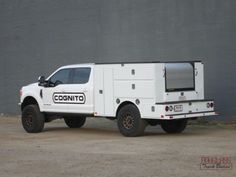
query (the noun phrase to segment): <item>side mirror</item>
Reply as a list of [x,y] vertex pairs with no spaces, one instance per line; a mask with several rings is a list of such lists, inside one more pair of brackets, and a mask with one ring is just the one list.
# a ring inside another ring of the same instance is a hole
[[40,76],[38,79],[38,85],[40,86],[44,86],[45,82],[45,76]]

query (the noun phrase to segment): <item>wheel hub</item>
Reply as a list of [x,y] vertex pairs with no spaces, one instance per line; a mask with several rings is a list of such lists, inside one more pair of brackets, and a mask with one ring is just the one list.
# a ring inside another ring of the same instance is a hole
[[123,125],[126,129],[130,129],[133,128],[134,124],[134,118],[130,115],[126,115],[123,120]]
[[26,117],[25,121],[27,125],[27,126],[32,127],[33,123],[33,118],[31,114],[28,114]]

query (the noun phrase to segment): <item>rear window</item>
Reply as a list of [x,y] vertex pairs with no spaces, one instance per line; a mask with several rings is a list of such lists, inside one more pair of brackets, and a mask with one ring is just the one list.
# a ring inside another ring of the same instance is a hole
[[195,89],[194,78],[194,66],[190,63],[167,63],[165,64],[166,82],[166,90],[167,92],[176,91],[180,91],[193,90]]

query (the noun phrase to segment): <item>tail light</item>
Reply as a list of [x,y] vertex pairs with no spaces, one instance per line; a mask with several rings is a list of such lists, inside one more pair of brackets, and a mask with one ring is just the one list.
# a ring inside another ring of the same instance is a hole
[[214,103],[213,102],[209,102],[208,104],[207,102],[207,108],[213,108],[214,107]]
[[170,111],[169,110],[169,106],[166,106],[165,109],[166,112]]
[[19,92],[20,98],[22,95],[22,88]]
[[212,103],[214,102],[210,103],[210,107],[213,108],[214,107],[214,103]]
[[173,111],[173,106],[166,106],[165,109],[166,112],[171,111]]

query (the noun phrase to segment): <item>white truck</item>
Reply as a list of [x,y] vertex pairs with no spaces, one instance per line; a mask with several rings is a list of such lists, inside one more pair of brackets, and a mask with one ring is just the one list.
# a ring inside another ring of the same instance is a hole
[[21,88],[20,95],[20,104],[22,112],[22,124],[25,130],[30,133],[42,132],[45,123],[58,118],[63,118],[67,126],[71,128],[79,128],[83,126],[87,117],[104,117],[112,119],[117,119],[117,123],[120,133],[126,136],[138,136],[142,135],[146,126],[150,125],[154,126],[160,124],[163,130],[168,133],[180,133],[186,128],[188,119],[195,119],[199,117],[215,115],[213,100],[204,100],[204,86],[203,63],[200,61],[185,61],[181,62],[167,62],[103,63],[81,64],[65,66],[58,69],[47,78],[40,76],[38,82]]

